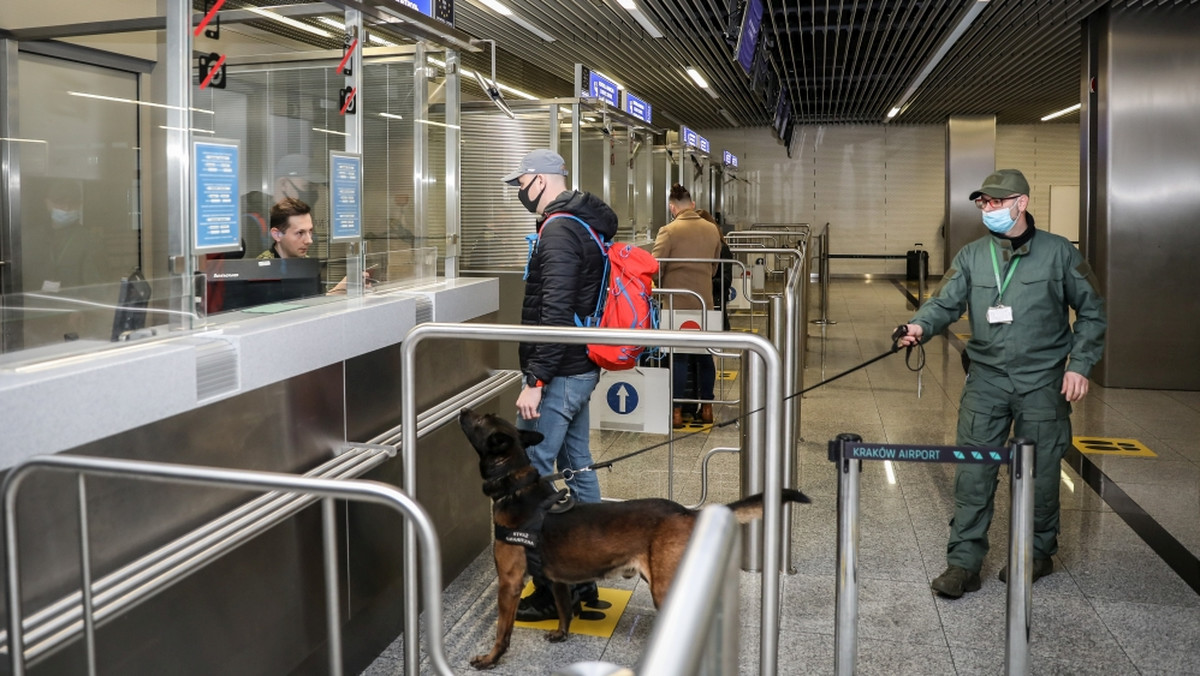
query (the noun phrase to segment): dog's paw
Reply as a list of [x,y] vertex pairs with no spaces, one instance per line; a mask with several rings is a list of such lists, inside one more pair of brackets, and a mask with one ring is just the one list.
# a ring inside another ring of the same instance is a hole
[[546,638],[547,641],[555,643],[565,641],[568,637],[568,633],[556,630],[547,633]]
[[495,667],[497,660],[491,658],[490,654],[483,655],[478,655],[470,660],[470,665],[477,670],[489,670]]

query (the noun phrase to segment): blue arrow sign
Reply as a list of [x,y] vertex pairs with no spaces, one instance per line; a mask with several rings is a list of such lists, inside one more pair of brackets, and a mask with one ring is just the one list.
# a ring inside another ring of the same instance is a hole
[[606,394],[606,400],[610,409],[614,412],[620,415],[626,415],[630,414],[637,409],[639,402],[639,397],[636,389],[632,384],[622,381],[618,381],[609,388]]

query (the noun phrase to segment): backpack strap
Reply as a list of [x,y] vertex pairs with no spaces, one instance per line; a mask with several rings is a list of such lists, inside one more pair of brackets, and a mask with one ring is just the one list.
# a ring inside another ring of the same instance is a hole
[[567,218],[576,222],[584,227],[598,246],[605,261],[602,279],[595,309],[586,322],[576,315],[575,320],[577,327],[599,326],[599,319],[603,311],[606,298],[606,294],[609,284],[610,267],[608,257],[611,244],[607,245],[603,242],[598,234],[588,223],[576,216],[567,212],[557,212],[547,215],[543,221],[543,228],[549,221],[559,218]]

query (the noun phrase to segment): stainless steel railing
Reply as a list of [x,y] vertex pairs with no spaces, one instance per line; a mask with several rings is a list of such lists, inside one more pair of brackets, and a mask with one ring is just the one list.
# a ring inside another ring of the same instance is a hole
[[[423,587],[412,592],[421,594],[425,607],[426,649],[435,672],[444,676],[453,674],[446,659],[442,638],[441,597],[441,563],[437,537],[430,517],[414,499],[385,484],[370,481],[315,478],[280,473],[66,455],[32,457],[12,468],[4,483],[5,553],[11,674],[23,676],[26,671],[17,521],[17,498],[24,478],[38,470],[74,473],[78,478],[80,514],[81,590],[84,612],[83,618],[89,673],[95,675],[95,630],[99,619],[92,586],[86,492],[87,476],[104,476],[194,485],[235,487],[305,494],[321,498],[329,663],[330,673],[339,676],[343,673],[339,608],[335,499],[370,502],[394,508],[405,517],[405,531],[413,534],[411,563],[406,555],[405,565],[416,566],[418,552]],[[418,626],[416,622],[406,625],[406,634],[417,634],[409,628]],[[121,609],[114,608],[111,617]]]
[[[444,340],[541,343],[631,345],[702,348],[714,345],[753,353],[746,376],[765,396],[763,419],[780,420],[783,413],[782,361],[778,350],[766,339],[756,335],[739,333],[701,333],[693,331],[662,331],[482,324],[425,323],[412,329],[402,342],[401,388],[402,464],[404,491],[415,494],[416,466],[415,404],[417,348],[426,340]],[[760,667],[761,674],[775,674],[778,656],[780,570],[782,534],[782,466],[783,442],[778,425],[763,425],[763,432],[748,453],[761,455],[764,497]],[[417,627],[418,607],[415,553],[412,528],[405,527],[405,627]],[[419,655],[415,632],[405,632],[404,655]],[[419,659],[406,659],[405,675],[417,676]]]

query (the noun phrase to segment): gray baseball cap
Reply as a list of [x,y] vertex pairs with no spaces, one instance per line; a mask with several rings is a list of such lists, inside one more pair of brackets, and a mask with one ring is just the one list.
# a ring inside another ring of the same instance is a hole
[[521,176],[529,174],[549,174],[568,175],[563,157],[549,149],[538,149],[527,153],[521,161],[517,170],[504,177],[502,180],[510,185],[517,186]]
[[1001,169],[992,174],[985,179],[980,189],[971,193],[969,199],[973,201],[984,194],[994,198],[1009,197],[1016,195],[1030,195],[1029,184],[1021,171],[1014,169]]

